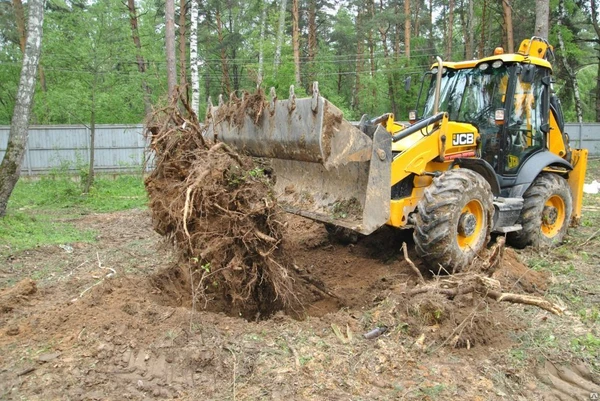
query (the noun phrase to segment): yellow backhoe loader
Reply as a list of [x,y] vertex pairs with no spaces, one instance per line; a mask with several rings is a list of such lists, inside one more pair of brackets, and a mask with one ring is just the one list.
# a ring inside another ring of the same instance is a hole
[[209,135],[253,156],[270,159],[276,176],[274,190],[285,210],[325,223],[330,228],[340,228],[367,235],[386,224],[398,228],[412,228],[417,253],[437,272],[440,267],[454,273],[469,265],[488,242],[491,232],[506,233],[509,244],[517,248],[552,246],[561,242],[572,220],[577,221],[581,215],[583,186],[587,163],[587,150],[570,148],[559,101],[552,89],[551,45],[536,37],[522,42],[516,54],[505,54],[499,48],[488,58],[458,62],[444,62],[439,58],[422,81],[428,86],[419,115],[411,111],[411,125],[406,127],[394,121],[394,116],[389,114],[354,125],[344,119],[341,111],[320,95],[316,82],[310,98],[296,98],[292,86],[288,99],[279,100],[273,89],[260,110],[246,113],[242,120],[222,111],[232,104],[210,105],[207,114]]

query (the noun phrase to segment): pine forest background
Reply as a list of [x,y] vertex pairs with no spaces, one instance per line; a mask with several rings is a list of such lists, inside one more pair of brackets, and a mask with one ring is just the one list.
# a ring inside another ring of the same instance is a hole
[[[219,94],[254,90],[259,82],[266,91],[274,86],[280,98],[288,97],[289,85],[295,85],[296,95],[310,94],[311,82],[318,81],[321,93],[344,111],[347,119],[357,119],[364,113],[374,116],[391,111],[401,120],[406,120],[408,111],[415,108],[422,77],[437,55],[453,61],[490,55],[497,46],[518,47],[520,40],[533,36],[536,13],[535,3],[529,0],[382,0],[337,1],[317,0],[245,1],[183,0],[176,5],[176,17],[179,83],[190,82],[196,65],[199,84],[199,116],[203,117],[209,95],[215,101]],[[165,2],[160,0],[47,0],[42,52],[31,124],[141,123],[150,109],[163,101],[167,92],[167,77],[165,51]],[[581,94],[584,121],[600,121],[599,73],[600,29],[596,1],[550,0],[550,41],[555,47],[555,89],[562,101],[567,121],[577,121],[574,103],[574,81]],[[0,0],[0,125],[10,124],[19,79],[28,6],[20,0]],[[197,43],[197,62],[193,49],[190,63],[190,42]],[[505,28],[513,24],[513,41]],[[405,84],[409,77],[412,82],[407,92]],[[558,46],[559,32],[565,46]]]

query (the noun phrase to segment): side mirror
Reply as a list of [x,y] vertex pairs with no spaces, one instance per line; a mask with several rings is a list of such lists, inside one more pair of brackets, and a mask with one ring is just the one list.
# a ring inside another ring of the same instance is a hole
[[410,88],[411,84],[411,76],[409,76],[405,79],[404,84],[404,88],[406,92],[408,92]]

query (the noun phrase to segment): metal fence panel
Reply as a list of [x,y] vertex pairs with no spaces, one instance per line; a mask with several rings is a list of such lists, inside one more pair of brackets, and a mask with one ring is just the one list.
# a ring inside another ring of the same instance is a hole
[[[30,126],[29,135],[25,158],[22,167],[22,173],[28,175],[38,174],[61,168],[71,171],[75,171],[89,163],[89,152],[90,136],[89,131],[85,126],[77,125],[55,125],[51,126]],[[143,135],[143,125],[96,125],[94,168],[98,171],[114,172],[139,170],[143,164],[146,147],[146,140]],[[600,123],[567,123],[564,130],[569,134],[572,146],[576,148],[587,148],[592,156],[600,156]],[[4,155],[8,138],[10,127],[6,126],[0,126],[0,161]]]
[[588,148],[590,155],[596,156],[600,156],[600,123],[565,123],[565,130],[569,135],[572,146],[578,148]]
[[[25,158],[22,167],[22,174],[33,175],[50,171],[54,169],[64,169],[70,171],[75,171],[89,164],[90,130],[84,126],[76,125],[59,125],[55,126],[30,126]],[[113,172],[137,170],[143,165],[146,146],[142,125],[96,125],[94,166],[97,171]],[[0,159],[4,156],[6,149],[10,127],[6,126],[0,126]]]

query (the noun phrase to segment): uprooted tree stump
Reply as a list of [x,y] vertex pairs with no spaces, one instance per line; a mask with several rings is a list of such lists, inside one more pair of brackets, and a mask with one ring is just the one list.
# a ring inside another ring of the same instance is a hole
[[145,181],[150,200],[154,230],[174,242],[178,257],[178,266],[187,272],[193,299],[197,305],[205,305],[212,298],[221,297],[239,313],[249,319],[267,317],[278,310],[295,304],[298,283],[294,278],[296,274],[290,258],[286,257],[283,242],[284,225],[283,212],[272,195],[270,179],[251,158],[234,153],[225,143],[216,143],[203,136],[203,130],[184,99],[175,99],[167,107],[154,113],[147,126],[154,157],[155,168]]

